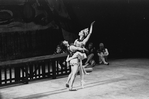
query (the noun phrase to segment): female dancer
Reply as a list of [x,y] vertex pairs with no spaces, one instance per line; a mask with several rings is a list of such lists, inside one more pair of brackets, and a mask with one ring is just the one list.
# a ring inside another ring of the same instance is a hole
[[[79,32],[79,39],[76,39],[74,43],[74,44],[76,47],[85,48],[85,46],[90,37],[92,33],[92,31],[93,25],[95,21],[93,21],[90,26],[90,31],[88,28],[84,29]],[[81,85],[83,89],[84,86],[84,73],[87,74],[83,66],[82,65],[82,60],[88,57],[86,56],[85,52],[79,53],[81,52],[77,52],[75,53],[74,53],[72,57],[68,58],[67,61],[69,61],[73,59],[74,58],[78,57],[79,59],[80,71],[81,81]]]
[[[90,28],[90,32],[88,29],[89,28],[84,29],[79,32],[79,39],[76,39],[74,43],[75,46],[78,47],[85,48],[85,47],[86,44],[90,37],[92,33],[92,31],[93,25],[95,21],[94,20],[91,24]],[[74,58],[79,57],[76,55],[80,55],[82,52],[82,56],[81,54],[82,58],[83,59],[87,58],[86,53],[85,55],[85,51],[81,52],[81,53],[77,51],[76,52],[72,57],[71,57],[66,61],[69,61]],[[87,32],[89,31],[89,33]],[[87,49],[85,49],[85,50],[86,50]]]

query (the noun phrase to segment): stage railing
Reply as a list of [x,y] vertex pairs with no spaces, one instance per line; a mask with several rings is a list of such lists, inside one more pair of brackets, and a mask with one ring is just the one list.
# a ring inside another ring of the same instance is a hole
[[0,86],[4,86],[13,84],[22,83],[29,83],[29,81],[40,79],[50,78],[55,79],[57,76],[66,75],[70,73],[70,67],[68,66],[67,65],[65,61],[67,56],[65,53],[63,54],[49,55],[36,57],[21,59],[8,61],[2,62],[0,64]]

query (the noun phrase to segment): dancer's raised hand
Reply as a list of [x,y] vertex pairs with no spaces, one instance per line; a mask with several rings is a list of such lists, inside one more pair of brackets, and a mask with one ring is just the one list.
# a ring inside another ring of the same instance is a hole
[[92,25],[96,22],[94,21],[90,24]]

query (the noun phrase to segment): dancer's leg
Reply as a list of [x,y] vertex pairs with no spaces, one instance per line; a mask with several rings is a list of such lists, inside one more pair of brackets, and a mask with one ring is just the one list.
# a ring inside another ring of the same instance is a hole
[[84,88],[84,82],[85,84],[84,79],[84,77],[85,71],[82,65],[82,60],[81,59],[79,63],[80,65],[79,66],[80,70],[79,68],[80,72],[81,83],[81,87]]
[[[72,75],[72,72],[71,72],[68,77],[66,83],[66,87],[69,87],[69,83]],[[72,71],[72,70],[71,69],[71,71]]]
[[87,56],[87,62],[86,60],[85,64],[88,64],[90,61],[94,56],[94,54],[92,52],[91,54]]
[[69,85],[70,85],[69,88],[70,92],[71,91],[75,90],[73,88],[74,81],[76,77],[78,70],[78,64],[76,64],[70,67],[72,68],[72,73]]
[[101,59],[104,64],[108,64],[105,59],[104,56],[101,56]]
[[101,54],[98,55],[99,61],[98,59],[99,64],[102,64],[102,59],[100,58],[102,58]]
[[[66,87],[68,88],[69,87],[69,83],[72,75],[72,68],[70,67],[71,69],[71,71],[69,75],[68,76],[66,83]],[[67,62],[67,67],[71,65],[70,64],[70,62]]]

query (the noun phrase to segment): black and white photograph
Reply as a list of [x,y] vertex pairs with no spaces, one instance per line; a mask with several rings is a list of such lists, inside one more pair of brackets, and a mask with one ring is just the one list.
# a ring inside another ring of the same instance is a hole
[[0,99],[149,99],[149,31],[149,0],[0,0]]

